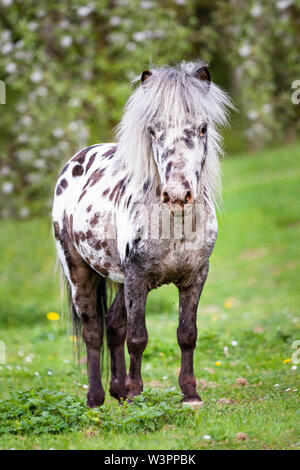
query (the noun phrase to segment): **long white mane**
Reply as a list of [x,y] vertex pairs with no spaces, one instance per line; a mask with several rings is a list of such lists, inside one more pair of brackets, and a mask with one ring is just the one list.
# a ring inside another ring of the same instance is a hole
[[187,119],[197,122],[200,116],[206,115],[209,122],[207,138],[207,157],[202,173],[202,182],[207,189],[214,202],[218,203],[221,190],[220,170],[219,157],[223,155],[222,140],[217,128],[228,123],[228,109],[234,107],[227,93],[211,82],[210,86],[195,77],[196,71],[205,64],[201,62],[187,63],[183,62],[177,66],[169,67],[151,68],[151,78],[138,87],[127,101],[122,119],[117,128],[117,148],[115,162],[122,167],[127,169],[137,190],[142,186],[146,178],[153,177],[157,174],[152,152],[147,128],[155,121],[159,120],[167,125],[182,126]]

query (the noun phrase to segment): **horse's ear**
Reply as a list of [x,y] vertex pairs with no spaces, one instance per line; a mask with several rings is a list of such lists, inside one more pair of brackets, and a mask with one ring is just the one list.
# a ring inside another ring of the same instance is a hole
[[152,72],[148,70],[144,70],[142,73],[141,78],[141,83],[143,84],[152,74]]
[[203,66],[199,68],[198,68],[195,73],[194,76],[200,80],[204,82],[209,86],[211,82],[211,74],[208,68],[209,67]]

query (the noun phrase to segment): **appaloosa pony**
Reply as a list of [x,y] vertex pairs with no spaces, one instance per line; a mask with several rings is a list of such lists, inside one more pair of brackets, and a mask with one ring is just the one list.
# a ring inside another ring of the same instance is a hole
[[[97,144],[81,150],[64,167],[56,184],[53,211],[53,221],[58,255],[70,288],[74,314],[80,320],[87,351],[89,382],[87,404],[92,407],[101,405],[104,400],[104,391],[101,383],[100,354],[105,326],[111,361],[110,394],[119,400],[132,398],[142,392],[141,363],[148,336],[145,321],[145,305],[148,291],[163,284],[174,283],[179,289],[179,322],[177,336],[182,355],[179,382],[183,395],[183,401],[192,404],[201,404],[193,369],[193,357],[197,336],[196,317],[199,298],[208,274],[209,260],[217,235],[217,223],[214,206],[220,193],[219,157],[222,152],[218,126],[227,123],[227,109],[232,106],[229,96],[212,82],[209,70],[203,62],[183,63],[177,66],[156,68],[142,73],[141,82],[127,102],[124,114],[118,129],[116,143]],[[106,279],[118,284],[116,296],[108,311],[106,311]],[[124,351],[125,338],[130,357],[129,371],[126,375]]]

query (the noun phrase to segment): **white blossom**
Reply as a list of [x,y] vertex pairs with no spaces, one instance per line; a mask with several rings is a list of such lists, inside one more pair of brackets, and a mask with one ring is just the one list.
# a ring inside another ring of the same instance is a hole
[[262,111],[267,114],[271,112],[272,110],[272,105],[268,103],[264,104],[262,107]]
[[32,120],[31,116],[25,115],[23,117],[22,115],[21,122],[24,126],[30,126],[32,124]]
[[1,51],[3,55],[6,55],[10,53],[13,49],[13,44],[9,42],[5,43],[2,47]]
[[61,39],[60,44],[61,42],[62,47],[68,47],[72,44],[73,40],[72,37],[67,35],[68,36],[63,36]]
[[121,18],[117,16],[112,16],[110,20],[110,24],[113,26],[118,26],[121,22]]
[[291,5],[292,5],[293,1],[294,0],[279,0],[278,2],[277,0],[276,6],[278,10],[283,10],[287,8]]
[[13,62],[9,63],[8,63],[5,68],[5,71],[10,74],[14,73],[17,69],[17,67],[15,63]]
[[141,32],[137,32],[133,34],[133,39],[138,42],[141,42],[147,39],[148,37],[148,32],[146,31],[139,31]]
[[0,38],[0,40],[5,42],[10,40],[11,36],[11,31],[7,30],[5,30],[1,33]]
[[59,138],[63,136],[64,134],[64,130],[60,128],[56,128],[52,130],[52,134],[55,138]]
[[78,107],[81,105],[81,101],[80,98],[76,97],[72,97],[69,101],[69,105],[72,107]]
[[88,15],[93,11],[93,7],[91,6],[82,6],[77,9],[77,12],[78,16],[83,17]]
[[0,171],[0,174],[3,176],[8,175],[10,173],[11,169],[8,165],[6,165],[2,167]]
[[241,57],[248,57],[251,52],[251,47],[249,43],[247,42],[246,42],[239,48],[238,52]]
[[3,193],[6,194],[8,194],[12,192],[14,188],[14,184],[12,182],[8,181],[4,183],[3,183],[1,188]]
[[254,5],[250,11],[251,16],[255,18],[256,18],[262,15],[263,11],[263,9],[260,3],[258,3]]
[[46,164],[45,165],[45,160],[44,160],[40,158],[41,159],[36,159],[33,164],[34,164],[35,168],[40,169],[41,169],[45,168]]
[[4,6],[8,6],[12,5],[13,1],[14,0],[1,0],[2,5]]
[[257,111],[255,110],[250,110],[247,114],[248,119],[251,120],[255,120],[257,119],[259,115]]
[[134,51],[132,50],[136,49],[137,46],[136,45],[134,42],[128,42],[125,47],[127,47],[125,48],[129,51]]
[[37,29],[38,25],[38,23],[33,21],[31,22],[29,22],[28,25],[27,24],[29,30],[31,31],[35,31]]
[[36,94],[41,97],[43,97],[47,95],[48,93],[48,91],[46,87],[44,86],[39,86],[36,90]]
[[154,7],[153,2],[148,0],[146,0],[141,2],[140,3],[140,8],[145,9],[143,10],[152,9]]
[[33,83],[39,83],[43,78],[43,72],[40,70],[36,70],[31,74],[30,79]]
[[17,154],[19,160],[23,162],[30,161],[32,159],[33,155],[33,151],[29,149],[21,149]]
[[20,134],[17,138],[17,139],[20,143],[24,143],[27,142],[28,138],[28,136],[27,135],[23,133],[24,134]]
[[27,108],[27,104],[24,102],[20,102],[17,106],[16,108],[19,113],[21,113],[25,112]]
[[[29,213],[29,209],[26,207],[24,207],[20,209],[19,214],[21,218],[25,218],[28,217]],[[36,376],[39,373],[35,373]]]

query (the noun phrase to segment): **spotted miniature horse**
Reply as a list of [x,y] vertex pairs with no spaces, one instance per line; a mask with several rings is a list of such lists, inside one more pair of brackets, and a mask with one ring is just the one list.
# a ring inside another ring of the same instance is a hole
[[[217,235],[217,222],[214,208],[220,188],[219,158],[222,151],[218,126],[226,124],[228,110],[232,105],[228,95],[213,83],[208,68],[203,62],[191,63],[184,62],[174,67],[164,67],[142,72],[140,83],[126,104],[122,120],[118,127],[116,144],[110,143],[94,145],[80,151],[63,168],[56,185],[53,209],[53,221],[58,255],[71,292],[74,314],[80,320],[87,351],[89,382],[87,403],[91,408],[104,403],[104,391],[101,383],[100,354],[105,326],[111,361],[110,394],[119,400],[130,399],[142,392],[141,363],[148,336],[145,321],[145,305],[148,292],[162,284],[173,283],[179,288],[179,322],[177,337],[181,352],[181,366],[179,380],[184,402],[193,405],[201,404],[193,369],[193,358],[197,335],[196,318],[198,303],[208,272],[209,260]],[[117,292],[108,312],[105,307],[107,279],[117,283]],[[192,220],[191,236],[187,237],[183,231],[175,234],[175,226],[179,222],[185,227],[189,214]],[[127,376],[124,353],[125,339],[130,357],[129,371]],[[162,221],[168,216],[167,227]]]

